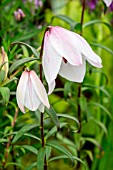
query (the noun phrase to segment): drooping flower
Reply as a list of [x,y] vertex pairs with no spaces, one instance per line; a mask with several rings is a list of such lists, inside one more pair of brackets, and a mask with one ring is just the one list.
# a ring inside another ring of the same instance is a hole
[[55,26],[56,27],[49,26],[47,31],[45,33],[44,39],[43,50],[42,63],[45,76],[49,87],[49,91],[48,94],[52,94],[50,93],[54,90],[55,84],[55,80],[57,76],[58,73],[63,77],[71,81],[76,82],[82,82],[85,74],[86,66],[86,60],[92,65],[97,67],[100,68],[102,67],[101,62],[102,62],[100,57],[96,54],[93,51],[85,39],[79,35],[75,33],[65,29],[61,27]]
[[24,11],[23,13],[22,9],[19,8],[18,10],[14,12],[15,19],[18,21],[21,21],[25,16]]
[[20,109],[24,114],[25,112],[25,108],[27,108],[32,111],[36,111],[38,109],[41,111],[39,112],[44,112],[44,107],[45,105],[48,109],[50,106],[48,100],[48,99],[45,88],[44,87],[42,83],[35,72],[32,70],[30,71],[24,71],[21,76],[17,87],[16,96],[18,105]]
[[8,64],[8,58],[7,54],[4,49],[4,47],[1,47],[0,58],[0,74],[2,75],[0,81],[0,83],[6,80],[8,72],[9,67]]
[[113,0],[103,0],[105,3],[108,8],[111,4]]

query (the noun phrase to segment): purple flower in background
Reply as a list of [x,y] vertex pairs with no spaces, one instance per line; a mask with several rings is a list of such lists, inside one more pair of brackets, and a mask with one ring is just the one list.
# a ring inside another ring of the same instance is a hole
[[112,11],[113,11],[113,1],[109,7],[109,10]]
[[43,5],[42,1],[40,0],[34,0],[35,9],[36,8],[44,6]]
[[30,0],[26,1],[28,0],[23,0],[24,3],[27,2],[33,3],[36,9],[39,7],[42,7],[43,5],[43,4],[42,0]]
[[93,10],[96,8],[97,0],[93,0],[86,2],[90,9]]
[[18,10],[14,12],[14,15],[17,21],[18,21],[22,20],[25,16],[24,11],[23,13],[22,9],[19,8]]

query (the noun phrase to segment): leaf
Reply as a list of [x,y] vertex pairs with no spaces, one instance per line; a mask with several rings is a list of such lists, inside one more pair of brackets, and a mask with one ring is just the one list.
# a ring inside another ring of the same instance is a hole
[[[98,86],[86,83],[84,83],[82,89],[82,91],[84,91],[90,88],[93,88],[91,89],[96,88],[100,90],[108,97],[110,97],[110,95],[107,91],[103,86]],[[84,88],[84,86],[85,86],[85,87]]]
[[37,155],[38,153],[37,149],[32,146],[28,145],[24,145],[20,146],[22,147],[33,153]]
[[13,162],[10,162],[6,164],[5,167],[5,168],[11,165],[15,165],[22,168],[22,169],[26,169],[25,168],[22,164]]
[[0,143],[9,142],[9,140],[2,138],[0,138]]
[[99,121],[92,117],[90,117],[89,120],[91,120],[95,123],[103,130],[106,135],[107,135],[108,132],[107,129],[103,123]]
[[13,144],[19,140],[19,138],[21,138],[25,133],[38,126],[37,124],[29,124],[27,125],[26,125],[19,130],[15,136],[12,141],[12,145]]
[[110,112],[102,105],[98,103],[94,102],[91,102],[86,105],[93,105],[100,108],[101,109],[108,115],[111,120],[112,118],[112,116]]
[[[57,130],[56,126],[54,127],[46,134],[45,138],[46,140],[50,137],[57,132]],[[68,124],[66,123],[60,123],[60,129],[64,126]]]
[[64,86],[64,95],[65,101],[67,99],[69,94],[71,94],[71,90],[72,82],[66,82]]
[[69,17],[65,15],[55,15],[57,16],[53,16],[51,20],[52,22],[54,18],[57,18],[69,24],[72,31],[75,29],[80,30],[81,30],[81,24],[77,22],[76,22],[72,19]]
[[94,20],[87,22],[83,24],[83,28],[85,28],[94,24],[102,24],[106,25],[111,31],[111,27],[110,24],[101,20]]
[[33,168],[37,166],[37,162],[35,162],[33,163],[29,165],[31,166],[27,166],[25,170],[33,170]]
[[55,124],[58,129],[59,129],[60,126],[57,114],[53,108],[51,106],[50,109],[46,108],[45,110],[47,114],[48,114]]
[[73,116],[66,114],[59,114],[61,113],[57,114],[58,117],[62,117],[73,120],[73,121],[77,123],[78,129],[73,132],[77,132],[79,130],[80,124],[77,118]]
[[10,95],[10,91],[8,87],[0,87],[0,92],[2,96],[4,104],[7,105],[9,101]]
[[[29,133],[25,133],[24,135],[32,138],[37,140],[41,142],[41,139],[38,137]],[[37,126],[38,126],[38,125],[37,124]]]
[[12,39],[11,38],[12,42],[17,41],[21,41],[28,40],[33,37],[38,33],[41,31],[38,29],[30,31],[29,30],[29,34],[28,32],[24,33],[23,32],[19,34],[17,36],[15,35]]
[[37,160],[37,169],[40,170],[44,170],[44,162],[46,153],[46,149],[47,148],[43,147],[41,148],[40,148],[38,153]]
[[71,25],[73,23],[77,24],[76,23],[73,19],[72,19],[69,17],[65,15],[56,15],[54,16],[53,16],[51,20],[55,19],[56,18],[60,19],[67,23]]
[[46,146],[46,158],[47,162],[48,160],[51,155],[51,146]]
[[5,75],[6,74],[4,70],[0,70],[0,84],[4,81]]
[[37,60],[37,58],[24,58],[22,59],[21,59],[17,61],[16,60],[13,64],[9,69],[9,73],[8,71],[9,75],[12,75],[10,74],[20,66],[26,63]]
[[82,97],[79,97],[79,103],[82,111],[84,112],[86,110],[87,106],[87,102],[85,97],[84,96],[80,96]]
[[65,155],[69,157],[73,164],[74,166],[74,160],[72,155],[67,149],[62,146],[55,143],[51,143],[53,142],[49,143],[51,142],[47,143],[47,145],[52,147],[60,151],[65,154]]
[[[48,162],[54,161],[55,160],[64,159],[68,159],[68,156],[64,155],[62,155],[53,157],[51,159],[50,158]],[[85,167],[86,169],[86,166],[84,162],[79,158],[75,156],[73,156],[73,159],[82,163]]]
[[113,51],[109,48],[103,45],[96,43],[90,43],[90,45],[95,46],[101,48],[105,50],[111,54],[113,57]]
[[39,58],[39,52],[34,48],[26,43],[22,42],[15,42],[11,44],[10,48],[16,44],[24,45],[28,47],[29,49],[30,47],[30,49],[37,58],[38,60]]
[[102,147],[101,146],[95,139],[86,137],[85,139],[85,137],[81,137],[81,140],[84,141],[88,141],[92,143],[96,146],[101,150],[102,150]]

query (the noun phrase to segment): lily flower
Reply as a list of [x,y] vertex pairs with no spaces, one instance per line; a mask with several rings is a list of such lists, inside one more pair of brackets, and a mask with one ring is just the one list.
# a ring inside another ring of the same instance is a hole
[[105,3],[108,8],[111,4],[113,0],[103,0]]
[[49,91],[48,94],[51,94],[55,87],[55,80],[58,74],[67,79],[74,82],[82,82],[85,75],[86,69],[86,60],[92,65],[96,67],[101,68],[102,67],[101,63],[101,59],[98,55],[94,53],[92,49],[84,38],[79,35],[75,33],[58,26],[52,27],[54,26],[49,26],[47,31],[45,32],[43,48],[42,63],[43,68],[45,76],[46,79],[49,87]]
[[47,96],[46,91],[41,81],[38,77],[36,73],[32,70],[30,71],[24,71],[21,76],[17,87],[16,96],[18,105],[20,109],[24,114],[25,112],[25,108],[27,108],[32,111],[36,111],[38,109],[41,111],[39,112],[44,112],[44,106],[45,106],[49,109],[50,106],[48,101],[48,97]]

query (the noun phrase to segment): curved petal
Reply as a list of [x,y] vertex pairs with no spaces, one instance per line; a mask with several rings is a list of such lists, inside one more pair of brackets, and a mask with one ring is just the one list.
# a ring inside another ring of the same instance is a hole
[[51,42],[50,41],[49,34],[48,36],[49,32],[47,31],[45,35],[44,44],[43,54],[42,59],[42,64],[45,76],[48,83],[48,84],[52,84],[50,83],[54,81],[52,80],[55,80],[59,71],[62,60],[62,56],[61,56],[56,52],[52,46]]
[[63,77],[71,81],[76,82],[82,82],[84,78],[86,70],[86,63],[84,59],[83,62],[81,66],[73,66],[68,63],[66,63],[62,62],[61,68],[59,74]]
[[[80,62],[82,65],[82,59],[81,55],[84,55],[87,60],[94,66],[101,68],[102,67],[101,62],[102,62],[100,57],[96,54],[95,54],[90,46],[84,38],[79,35],[75,33],[60,27],[52,27],[53,33],[50,34],[51,42],[53,42],[53,44],[54,48],[58,48],[58,53],[60,50],[60,52],[62,51],[68,54],[68,57],[64,56],[71,65],[81,65],[79,64],[74,64],[74,61]],[[77,53],[80,53],[78,56]],[[80,61],[77,60],[79,59]]]
[[28,79],[28,72],[26,71],[24,71],[21,76],[17,87],[16,96],[18,105],[20,109],[24,114],[25,112],[24,107],[24,103],[26,90]]
[[24,103],[25,107],[32,111],[36,111],[41,103],[41,102],[34,88],[30,77],[30,72],[31,72],[30,70],[29,74],[27,86],[26,88],[25,99]]
[[75,36],[79,39],[77,40],[79,45],[77,46],[80,48],[81,52],[85,57],[88,61],[89,63],[96,67],[102,68],[102,64],[101,66],[102,61],[100,57],[95,53],[94,52],[90,46],[84,38],[79,35],[75,33],[72,33],[77,35]]
[[39,109],[39,110],[42,114],[44,111],[44,105],[41,103],[38,109]]
[[113,2],[111,1],[113,0],[103,0],[105,3],[108,8],[111,4]]
[[42,83],[35,72],[33,70],[31,71],[30,72],[30,77],[33,87],[34,88],[37,95],[42,103],[48,108],[50,107],[47,95],[46,91]]
[[78,49],[78,45],[79,45],[76,39],[76,37],[74,38],[72,37],[76,35],[73,35],[73,32],[69,31],[68,31],[65,29],[57,26],[55,27],[51,27],[50,31],[49,36],[51,43],[54,48],[59,54],[60,55],[66,59],[70,64],[75,65],[81,65],[82,63],[82,57],[80,51]]
[[48,84],[49,88],[49,90],[48,95],[52,93],[55,87],[55,80],[50,84]]

